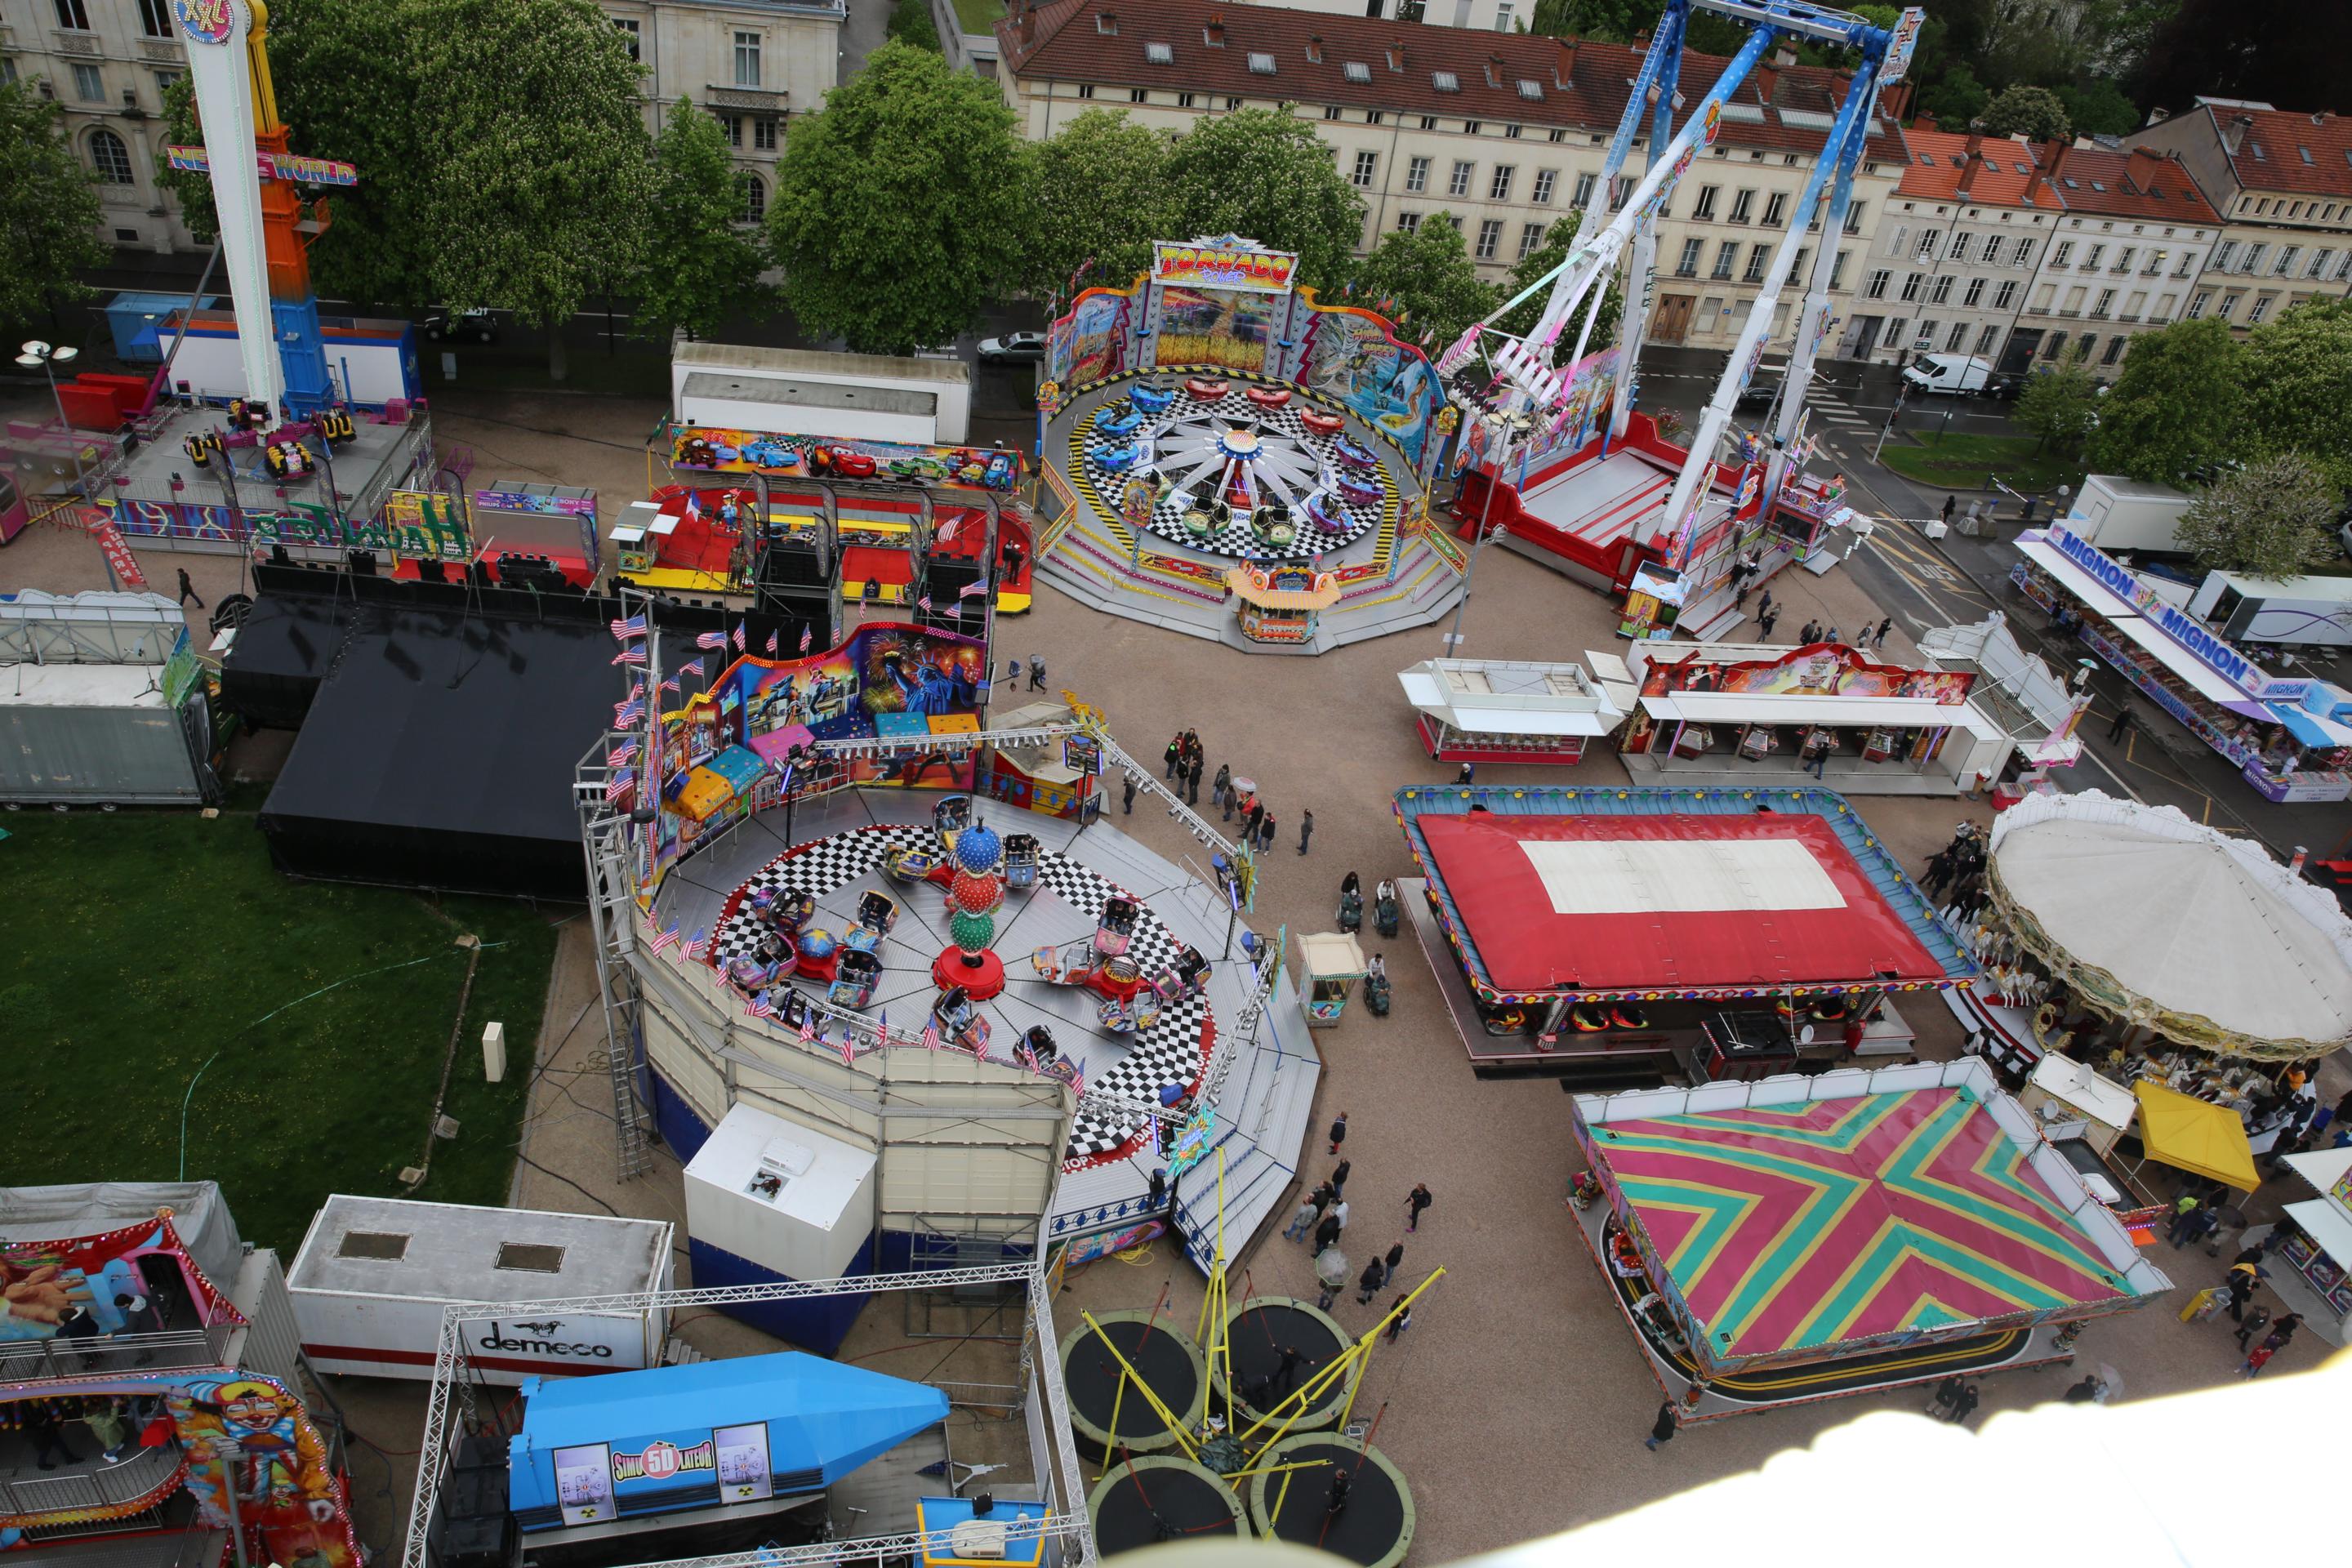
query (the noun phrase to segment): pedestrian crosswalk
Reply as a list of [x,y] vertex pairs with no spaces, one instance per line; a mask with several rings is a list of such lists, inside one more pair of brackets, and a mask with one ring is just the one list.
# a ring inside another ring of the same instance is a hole
[[1808,394],[1808,403],[1826,426],[1854,431],[1871,430],[1874,427],[1871,420],[1857,412],[1838,394],[1817,386]]

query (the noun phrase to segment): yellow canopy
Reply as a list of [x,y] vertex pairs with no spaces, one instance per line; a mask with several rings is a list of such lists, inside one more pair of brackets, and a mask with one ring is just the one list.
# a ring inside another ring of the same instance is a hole
[[2144,1079],[2133,1087],[2140,1106],[2140,1132],[2147,1157],[2251,1194],[2260,1184],[2242,1122],[2235,1112]]

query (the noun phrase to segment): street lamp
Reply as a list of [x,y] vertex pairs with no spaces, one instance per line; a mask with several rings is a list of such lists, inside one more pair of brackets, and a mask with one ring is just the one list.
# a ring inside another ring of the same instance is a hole
[[[79,356],[79,350],[71,345],[52,345],[39,339],[22,342],[16,363],[26,369],[39,369],[47,378],[60,424],[61,437],[66,440],[76,478],[76,492],[86,503],[89,499],[86,473],[81,463],[79,445],[67,415],[56,379],[56,367],[71,364]],[[111,562],[101,550],[102,560],[106,560],[110,587],[120,587]]]

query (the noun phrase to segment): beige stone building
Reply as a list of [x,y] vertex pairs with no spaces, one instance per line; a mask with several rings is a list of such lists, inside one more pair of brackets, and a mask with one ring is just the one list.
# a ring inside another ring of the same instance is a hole
[[1841,356],[1901,364],[1922,352],[1958,353],[1991,359],[2002,353],[2034,272],[2063,215],[2056,194],[2034,168],[2032,148],[2022,140],[1953,133],[1914,126],[1900,132],[1909,161],[1889,201],[1855,286],[1857,294],[1841,344]]
[[2352,121],[2334,112],[2283,110],[2263,102],[2200,97],[2192,110],[2149,124],[2133,140],[2177,155],[2223,222],[2219,236],[2189,292],[2185,315],[2220,317],[2242,332],[2306,297],[2352,292]]
[[[1002,83],[1027,136],[1042,140],[1089,107],[1123,109],[1143,123],[1185,132],[1207,116],[1245,107],[1280,107],[1314,124],[1367,205],[1360,250],[1440,211],[1458,220],[1482,274],[1496,281],[1592,193],[1641,54],[1631,47],[1192,0],[1055,0],[1041,5],[1019,0],[999,29]],[[1726,108],[1718,140],[1683,177],[1658,227],[1658,286],[1650,341],[1726,348],[1737,335],[1849,82],[1834,71],[1797,66],[1786,53],[1758,68]],[[1837,289],[1847,293],[1906,158],[1891,122],[1877,117],[1838,247]],[[1683,63],[1682,92],[1693,100],[1720,74],[1721,59],[1691,54]]]
[[2223,233],[2221,219],[2178,158],[2158,152],[2135,137],[2120,149],[2096,145],[2084,138],[2073,145],[2042,144],[2033,149],[2037,167],[2064,208],[2037,268],[2001,368],[2011,372],[2079,351],[2102,379],[2114,379],[2134,337],[2182,318],[2193,306],[2196,281]]

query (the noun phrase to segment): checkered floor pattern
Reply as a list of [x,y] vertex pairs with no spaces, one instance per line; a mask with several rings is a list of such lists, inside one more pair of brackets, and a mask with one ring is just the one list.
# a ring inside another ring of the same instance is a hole
[[[1286,552],[1263,545],[1244,519],[1203,539],[1197,539],[1182,525],[1183,503],[1165,497],[1156,504],[1147,531],[1155,537],[1199,551],[1252,561],[1295,559],[1343,547],[1380,523],[1383,503],[1339,506],[1351,525],[1345,532],[1326,532],[1298,514],[1299,534],[1297,542]],[[1299,401],[1269,411],[1249,402],[1238,388],[1218,401],[1205,402],[1180,391],[1169,412],[1145,423],[1145,430],[1160,430],[1183,420],[1213,416],[1257,427],[1270,443],[1305,448],[1319,464],[1331,465],[1332,438],[1310,433],[1300,418]],[[1090,413],[1083,437],[1088,477],[1097,494],[1111,503],[1122,493],[1126,476],[1098,461],[1101,451],[1127,445],[1129,440],[1097,437],[1091,425],[1105,410],[1123,407],[1115,398]],[[1394,492],[1385,461],[1375,452],[1379,481],[1385,494]]]
[[[1139,1038],[1088,1028],[1082,1041],[1058,1018],[1054,1027],[1065,1057],[1084,1061],[1089,1093],[1075,1117],[1067,1157],[1077,1162],[1116,1158],[1144,1142],[1149,1130],[1105,1102],[1110,1100],[1154,1102],[1163,1083],[1196,1084],[1205,1069],[1200,1037],[1211,1011],[1205,996],[1190,995],[1166,1005],[1150,1031]],[[879,874],[883,858],[891,849],[936,842],[929,826],[898,826],[849,832],[817,840],[763,867],[728,897],[712,937],[714,964],[754,951],[761,931],[745,905],[757,888],[798,888],[822,901],[852,884]],[[944,931],[944,889],[883,884],[900,902],[899,924],[882,946],[886,971],[927,972],[942,942],[924,923],[933,920]],[[1050,849],[1041,858],[1038,892],[1050,893],[1092,923],[1110,896],[1135,897],[1089,868]],[[1171,966],[1182,945],[1150,909],[1143,904],[1129,949],[1148,975]],[[1007,998],[1049,989],[1034,974],[1016,933],[1011,943],[998,946],[1010,979]],[[999,1011],[992,1022],[1001,1056],[1016,1030]],[[1024,900],[1039,894],[1011,893],[999,927]],[[835,928],[840,917],[820,914],[819,922]],[[901,1026],[919,1028],[920,1018],[909,1018]]]

